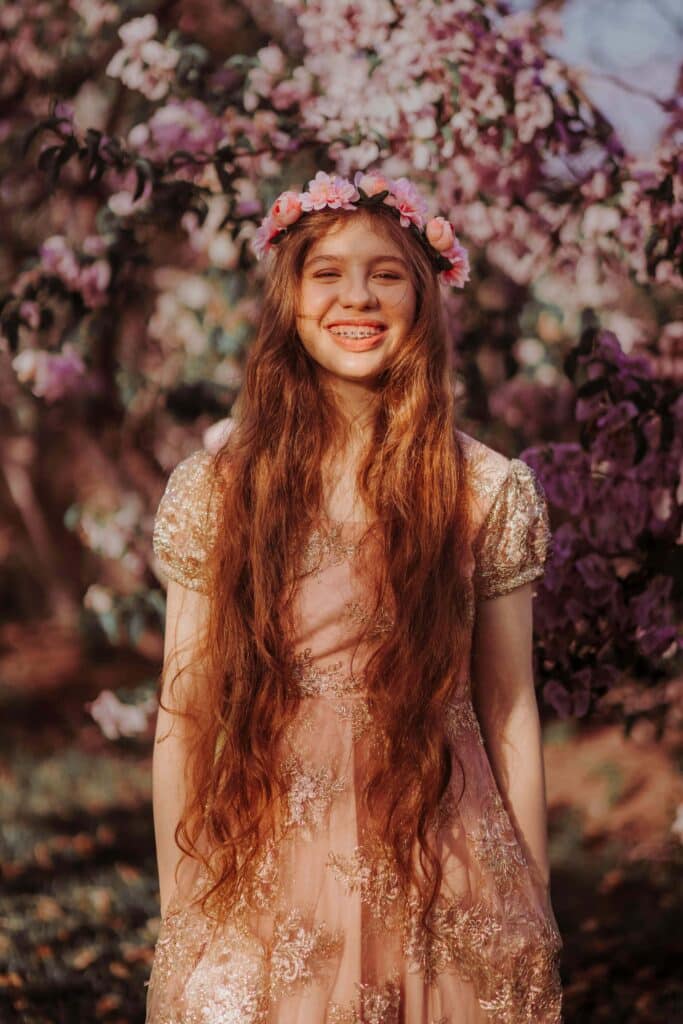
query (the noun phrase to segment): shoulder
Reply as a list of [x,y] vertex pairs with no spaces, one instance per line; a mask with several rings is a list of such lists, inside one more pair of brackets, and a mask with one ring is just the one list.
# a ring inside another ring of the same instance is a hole
[[203,589],[205,565],[216,530],[220,486],[214,456],[201,448],[181,461],[171,473],[157,510],[153,530],[153,548],[165,576],[193,589]]
[[516,464],[526,465],[517,459],[511,459],[463,431],[457,430],[457,437],[463,453],[467,470],[467,479],[471,494],[472,506],[472,523],[475,534],[485,520],[496,497],[512,472],[516,471]]
[[165,497],[169,499],[186,499],[191,500],[204,496],[215,481],[214,458],[206,449],[199,449],[188,456],[176,465],[170,475],[166,486]]
[[476,565],[476,586],[480,599],[505,593],[524,583],[542,576],[551,541],[547,504],[543,489],[533,469],[521,459],[507,457],[467,435],[460,436],[469,472],[473,506],[473,543]]

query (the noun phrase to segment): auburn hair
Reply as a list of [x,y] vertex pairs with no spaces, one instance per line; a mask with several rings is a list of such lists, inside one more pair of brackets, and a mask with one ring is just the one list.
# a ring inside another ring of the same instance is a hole
[[357,491],[378,523],[383,549],[382,587],[395,608],[394,628],[381,639],[368,665],[366,678],[369,712],[384,738],[363,794],[384,843],[393,851],[399,878],[407,893],[412,884],[421,892],[424,923],[442,884],[433,838],[438,809],[449,783],[463,785],[445,735],[445,709],[460,679],[467,647],[467,603],[464,579],[470,504],[464,456],[456,430],[446,327],[436,271],[421,243],[400,225],[392,211],[374,207],[352,212],[328,209],[303,216],[277,246],[267,281],[258,333],[247,360],[236,426],[213,461],[220,490],[216,539],[210,558],[210,600],[201,652],[201,695],[179,710],[192,718],[187,801],[175,835],[182,852],[203,862],[211,880],[202,899],[227,914],[251,878],[286,790],[278,758],[279,741],[298,710],[299,698],[293,681],[286,610],[302,548],[324,505],[322,461],[344,434],[344,419],[330,394],[321,387],[315,365],[297,333],[297,303],[304,262],[312,245],[350,216],[365,218],[401,248],[417,295],[414,326],[381,372],[374,387],[371,440],[358,471]]

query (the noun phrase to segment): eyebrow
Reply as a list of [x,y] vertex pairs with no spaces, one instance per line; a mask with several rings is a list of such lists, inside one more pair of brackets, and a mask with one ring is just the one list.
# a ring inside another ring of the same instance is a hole
[[[318,262],[344,262],[344,257],[339,255],[329,254],[327,255],[318,255],[306,261],[306,265],[311,265]],[[405,260],[399,257],[390,255],[381,255],[373,258],[369,261],[371,265],[381,262],[393,262],[401,264],[404,268],[408,269],[408,265]]]

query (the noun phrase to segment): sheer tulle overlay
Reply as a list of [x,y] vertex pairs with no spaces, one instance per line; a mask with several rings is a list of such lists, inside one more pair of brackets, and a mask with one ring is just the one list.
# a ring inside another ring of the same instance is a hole
[[[359,523],[328,522],[312,532],[300,567],[292,640],[301,705],[281,748],[289,788],[277,832],[263,850],[258,869],[229,921],[216,926],[192,901],[204,882],[199,867],[185,860],[170,906],[161,924],[147,999],[147,1024],[473,1024],[480,1022],[552,1024],[561,1020],[561,992],[558,965],[561,943],[544,889],[528,866],[493,777],[466,683],[448,709],[448,735],[465,775],[455,771],[434,829],[445,881],[430,920],[431,933],[422,926],[418,899],[401,892],[387,848],[374,828],[360,795],[378,742],[363,691],[363,665],[376,642],[392,625],[391,609],[375,605],[372,566],[377,564],[374,535]],[[470,440],[465,449],[475,469],[482,521],[472,545],[469,607],[472,626],[477,603],[541,576],[550,538],[544,495],[530,467]],[[204,590],[202,563],[214,520],[208,493],[209,456],[200,451],[179,465],[170,480],[155,523],[155,552],[167,576],[192,588]]]

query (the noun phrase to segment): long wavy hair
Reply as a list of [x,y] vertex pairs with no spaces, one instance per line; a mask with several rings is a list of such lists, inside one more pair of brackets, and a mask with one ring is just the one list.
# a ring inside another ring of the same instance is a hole
[[369,711],[383,738],[363,795],[380,837],[393,852],[399,878],[406,892],[415,884],[421,893],[425,922],[441,885],[441,872],[434,842],[434,825],[446,788],[461,789],[461,766],[450,752],[445,733],[445,708],[459,682],[467,647],[467,602],[464,582],[470,503],[464,456],[456,432],[444,317],[436,272],[421,244],[402,228],[391,211],[379,208],[352,212],[324,210],[301,218],[278,246],[266,285],[258,334],[247,361],[236,426],[213,462],[220,489],[217,532],[210,565],[212,584],[202,652],[201,699],[179,710],[192,718],[188,797],[175,837],[184,853],[205,862],[211,881],[203,901],[228,913],[252,878],[286,792],[278,754],[283,733],[296,714],[299,700],[293,679],[287,615],[302,547],[324,506],[323,463],[345,432],[345,420],[297,334],[297,304],[304,262],[312,245],[350,216],[371,218],[372,227],[394,241],[406,256],[417,298],[413,328],[381,371],[373,387],[371,438],[358,470],[357,491],[379,527],[384,552],[381,588],[395,608],[394,628],[380,640],[366,670]]

